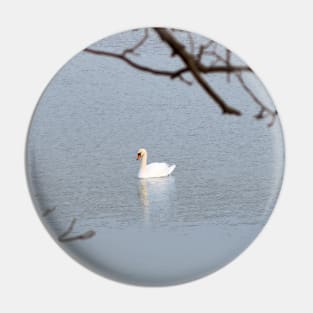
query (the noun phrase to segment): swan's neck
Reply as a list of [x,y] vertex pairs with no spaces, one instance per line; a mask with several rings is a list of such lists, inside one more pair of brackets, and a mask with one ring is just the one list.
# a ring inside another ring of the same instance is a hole
[[141,161],[140,169],[142,170],[146,168],[147,162],[147,153],[145,153],[142,158]]

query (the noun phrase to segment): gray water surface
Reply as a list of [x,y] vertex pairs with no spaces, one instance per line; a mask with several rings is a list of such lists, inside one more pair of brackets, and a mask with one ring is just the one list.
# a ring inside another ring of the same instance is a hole
[[[218,74],[209,76],[210,83],[223,94],[224,99],[244,112],[240,117],[223,115],[206,93],[197,85],[188,86],[180,81],[141,72],[116,59],[81,52],[72,59],[58,72],[41,97],[32,121],[28,139],[26,163],[30,188],[35,205],[40,215],[48,208],[57,207],[52,213],[42,219],[55,239],[65,231],[73,218],[78,219],[72,234],[78,234],[91,229],[97,233],[93,238],[61,244],[63,248],[82,263],[100,274],[125,282],[146,285],[164,285],[185,282],[215,271],[233,259],[247,247],[260,231],[272,212],[281,184],[284,162],[283,140],[279,120],[270,129],[264,120],[258,121],[253,117],[259,109],[234,78],[228,84],[225,75]],[[169,50],[152,34],[136,60],[160,68],[176,68],[181,65],[178,59],[169,57]],[[136,177],[140,165],[136,159],[136,151],[140,148],[147,148],[149,156],[148,162],[166,162],[177,166],[171,177],[141,180]],[[141,31],[122,33],[96,43],[92,48],[119,52],[137,42],[142,35]],[[253,74],[247,73],[244,78],[262,101],[272,107],[272,102],[263,86]],[[238,57],[233,61],[242,64]]]

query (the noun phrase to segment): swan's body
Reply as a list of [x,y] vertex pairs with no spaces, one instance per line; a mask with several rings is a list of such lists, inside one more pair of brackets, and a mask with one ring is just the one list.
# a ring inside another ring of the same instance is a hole
[[140,168],[138,174],[138,178],[145,178],[162,177],[169,176],[174,170],[176,166],[175,164],[170,166],[166,163],[158,163],[158,162],[147,164],[147,151],[144,149],[139,149],[137,153],[137,160],[141,160],[141,163]]

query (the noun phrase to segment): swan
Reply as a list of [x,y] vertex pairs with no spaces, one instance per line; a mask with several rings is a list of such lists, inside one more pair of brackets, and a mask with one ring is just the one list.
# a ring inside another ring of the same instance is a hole
[[158,163],[158,162],[147,164],[147,159],[148,155],[146,150],[142,148],[138,150],[137,155],[137,160],[141,160],[141,163],[140,168],[138,174],[138,178],[143,178],[162,177],[169,176],[174,170],[176,166],[175,164],[170,166],[166,163]]

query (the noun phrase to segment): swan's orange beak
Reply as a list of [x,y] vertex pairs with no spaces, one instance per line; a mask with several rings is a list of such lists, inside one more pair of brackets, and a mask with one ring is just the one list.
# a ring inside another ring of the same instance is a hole
[[136,160],[140,160],[141,158],[141,154],[139,153],[138,152]]

